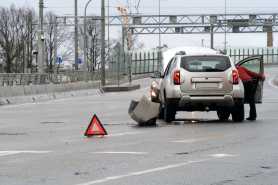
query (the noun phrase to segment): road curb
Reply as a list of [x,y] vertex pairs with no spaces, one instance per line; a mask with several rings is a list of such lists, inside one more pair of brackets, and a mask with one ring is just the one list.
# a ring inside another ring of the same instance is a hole
[[113,92],[118,92],[131,91],[135,90],[140,89],[141,86],[138,84],[134,85],[129,85],[113,86],[105,86],[101,88],[102,91],[106,93]]

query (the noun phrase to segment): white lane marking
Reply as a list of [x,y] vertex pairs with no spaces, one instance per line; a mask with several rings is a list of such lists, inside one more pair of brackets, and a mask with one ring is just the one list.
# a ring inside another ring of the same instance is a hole
[[178,143],[193,143],[202,141],[207,140],[209,139],[207,138],[208,139],[202,138],[198,139],[192,139],[178,140],[171,141],[171,142]]
[[116,137],[128,135],[135,135],[143,133],[141,132],[125,132],[121,133],[118,133],[106,135],[109,137]]
[[277,85],[274,84],[274,81],[275,77],[272,77],[272,78],[268,80],[268,85],[272,87],[273,88],[278,89]]
[[114,151],[106,151],[102,152],[91,152],[94,154],[122,154],[137,155],[146,155],[149,153],[145,152],[134,152],[122,151],[118,152]]
[[[114,137],[118,137],[132,135],[142,134],[144,132],[123,132],[125,133],[121,133],[109,134],[108,132],[108,135],[102,136],[97,136],[91,137],[88,139],[101,138],[105,138]],[[77,138],[72,138],[64,139],[61,141],[66,142],[78,142],[80,141],[80,137],[75,137]],[[89,138],[86,137],[82,137],[87,139]]]
[[177,139],[169,142],[180,143],[188,143],[186,144],[192,143],[206,141],[214,139],[218,139],[230,136],[231,135],[225,135],[225,136],[221,134],[213,134],[215,135],[210,135],[207,137],[194,138],[184,139],[179,139],[179,140],[176,138]]
[[117,176],[112,176],[101,179],[88,182],[80,184],[76,184],[79,185],[90,185],[99,184],[111,181],[125,178],[134,176],[138,176],[147,174],[157,172],[163,171],[171,169],[178,168],[189,165],[191,164],[204,162],[209,161],[220,158],[224,158],[224,156],[222,157],[214,157],[203,159],[191,161],[189,161],[181,163],[173,164],[159,167],[145,170],[141,171],[133,172]]
[[235,157],[239,155],[228,154],[220,153],[218,154],[214,154],[210,155],[211,157],[218,158],[231,157]]
[[0,151],[0,157],[5,156],[19,154],[42,154],[51,153],[51,151]]

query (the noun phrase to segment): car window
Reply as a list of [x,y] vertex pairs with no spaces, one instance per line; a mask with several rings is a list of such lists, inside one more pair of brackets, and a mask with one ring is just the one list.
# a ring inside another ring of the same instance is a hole
[[259,73],[261,72],[260,64],[261,60],[258,58],[254,59],[253,59],[246,62],[241,65],[242,66],[243,66],[249,70],[254,72]]
[[175,66],[177,60],[176,59],[175,57],[174,59],[171,63],[169,68],[168,73],[167,75],[171,74],[171,73]]
[[169,72],[169,68],[170,68],[172,61],[173,63],[174,58],[172,58],[168,64],[165,71],[164,76],[167,76]]
[[231,67],[231,64],[229,58],[225,56],[187,56],[181,58],[181,67],[191,72],[222,72],[226,70]]

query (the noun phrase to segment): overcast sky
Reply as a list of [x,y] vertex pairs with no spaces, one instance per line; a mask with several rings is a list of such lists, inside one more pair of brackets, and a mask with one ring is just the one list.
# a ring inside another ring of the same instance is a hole
[[[183,14],[194,13],[198,14],[201,13],[224,13],[224,0],[165,0],[161,0],[161,12],[164,13],[185,13]],[[228,12],[232,13],[239,12],[243,13],[260,12],[278,12],[278,0],[227,0],[227,8]],[[115,14],[115,7],[120,4],[127,4],[127,1],[132,8],[133,13],[135,10],[135,5],[140,1],[139,9],[140,13],[154,13],[158,11],[158,0],[110,0],[110,6],[111,14]],[[45,5],[48,10],[52,10],[56,12],[61,15],[69,14],[73,14],[73,10],[74,0],[45,0]],[[33,7],[37,9],[39,0],[0,0],[0,6],[10,6],[11,4],[15,4],[18,6],[26,6]],[[89,12],[95,13],[99,13],[100,5],[101,0],[93,0],[90,7]],[[78,0],[79,8],[79,12],[83,14],[85,4],[89,0]],[[105,1],[108,2],[108,0]]]
[[[225,0],[161,0],[161,14],[194,14],[217,13],[224,13]],[[227,0],[227,13],[273,13],[278,12],[278,0]],[[250,47],[262,47],[266,45],[266,38],[265,34],[228,34],[228,45],[232,47],[239,47],[243,46]],[[201,46],[201,40],[204,39],[206,45],[209,45],[209,35],[163,35],[162,42],[169,45],[171,47],[185,45],[190,45]],[[45,5],[46,11],[53,11],[59,15],[73,15],[74,0],[45,0]],[[158,0],[140,0],[139,9],[139,13],[146,14],[158,14]],[[20,6],[31,7],[38,11],[38,0],[0,0],[0,6],[10,6],[12,3],[19,7]],[[116,8],[117,5],[121,5],[129,3],[130,10],[134,12],[136,11],[135,7],[139,0],[110,0],[110,15],[117,15]],[[88,14],[100,14],[100,0],[93,0],[88,10]],[[157,41],[154,36],[141,37],[147,47],[154,47]],[[80,16],[84,14],[84,6],[88,0],[78,0],[79,12]],[[215,36],[215,45],[221,47],[223,44],[223,35],[220,34]],[[278,46],[278,35],[275,34],[274,46]],[[107,6],[107,0],[106,1]]]

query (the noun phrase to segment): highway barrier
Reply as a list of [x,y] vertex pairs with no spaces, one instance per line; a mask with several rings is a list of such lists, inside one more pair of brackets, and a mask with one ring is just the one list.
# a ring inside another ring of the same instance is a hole
[[99,83],[100,82],[74,82],[76,83],[58,84],[33,85],[23,86],[11,86],[1,87],[0,85],[0,105],[10,104],[14,104],[32,102],[42,101],[60,98],[61,97],[68,97],[84,95],[93,95],[98,93]]
[[160,105],[161,104],[152,102],[145,96],[144,96],[138,101],[132,100],[129,107],[128,112],[131,118],[135,121],[141,126],[151,126],[156,125],[156,118],[157,118],[159,114],[159,109]]

